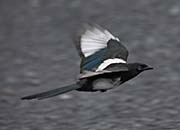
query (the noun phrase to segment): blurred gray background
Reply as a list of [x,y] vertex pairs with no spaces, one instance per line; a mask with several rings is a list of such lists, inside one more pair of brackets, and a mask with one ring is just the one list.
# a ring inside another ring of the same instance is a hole
[[[0,0],[0,129],[3,130],[180,130],[180,64],[180,0],[174,0],[96,0],[68,0]],[[74,91],[64,95],[41,101],[21,101],[20,97],[31,94],[63,86],[74,82],[79,72],[79,64],[80,60],[73,43],[74,33],[81,27],[83,23],[93,23],[98,24],[110,30],[123,41],[125,45],[130,51],[129,62],[133,62],[137,61],[146,63],[154,67],[154,71],[149,71],[142,74],[118,88],[104,93],[87,93]]]

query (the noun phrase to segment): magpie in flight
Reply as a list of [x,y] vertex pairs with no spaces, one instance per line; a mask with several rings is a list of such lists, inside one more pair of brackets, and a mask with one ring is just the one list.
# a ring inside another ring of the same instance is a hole
[[133,78],[143,71],[152,69],[154,68],[148,66],[148,65],[141,63],[127,63],[128,51],[126,48],[119,39],[113,35],[107,30],[101,27],[97,26],[93,26],[87,25],[89,26],[86,26],[81,34],[78,38],[76,45],[78,51],[81,58],[80,73],[78,80],[75,84],[70,85],[44,92],[23,97],[21,99],[25,100],[36,99],[43,99],[59,95],[73,90],[93,92],[98,91],[104,92],[110,89],[116,88],[117,87],[127,81]]

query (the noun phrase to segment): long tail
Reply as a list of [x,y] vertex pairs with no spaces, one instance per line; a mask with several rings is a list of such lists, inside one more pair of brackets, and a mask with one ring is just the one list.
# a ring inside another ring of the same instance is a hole
[[35,94],[28,96],[23,97],[20,99],[25,100],[38,99],[39,100],[43,99],[48,98],[62,94],[76,89],[80,88],[80,86],[76,84],[71,84],[73,85],[70,85],[59,88],[44,92],[36,94]]

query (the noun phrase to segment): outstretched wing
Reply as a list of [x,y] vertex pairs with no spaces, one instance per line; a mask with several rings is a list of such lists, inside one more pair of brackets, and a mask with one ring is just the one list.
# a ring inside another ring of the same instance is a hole
[[90,71],[85,71],[79,75],[79,79],[81,80],[82,79],[93,77],[99,75],[101,75],[111,73],[121,72],[125,72],[129,70],[127,66],[127,64],[112,64],[110,65],[104,70],[96,72]]
[[98,26],[86,26],[85,29],[82,34],[81,34],[77,43],[77,48],[82,59],[81,64],[81,72],[86,71],[101,71],[111,64],[118,63],[126,63],[128,55],[128,53],[127,49],[123,46],[118,38],[114,36],[108,31]]

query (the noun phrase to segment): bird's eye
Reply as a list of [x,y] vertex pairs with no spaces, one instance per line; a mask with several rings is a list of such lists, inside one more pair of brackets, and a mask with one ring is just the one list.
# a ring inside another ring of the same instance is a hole
[[137,68],[137,71],[141,71],[143,67],[139,65]]

